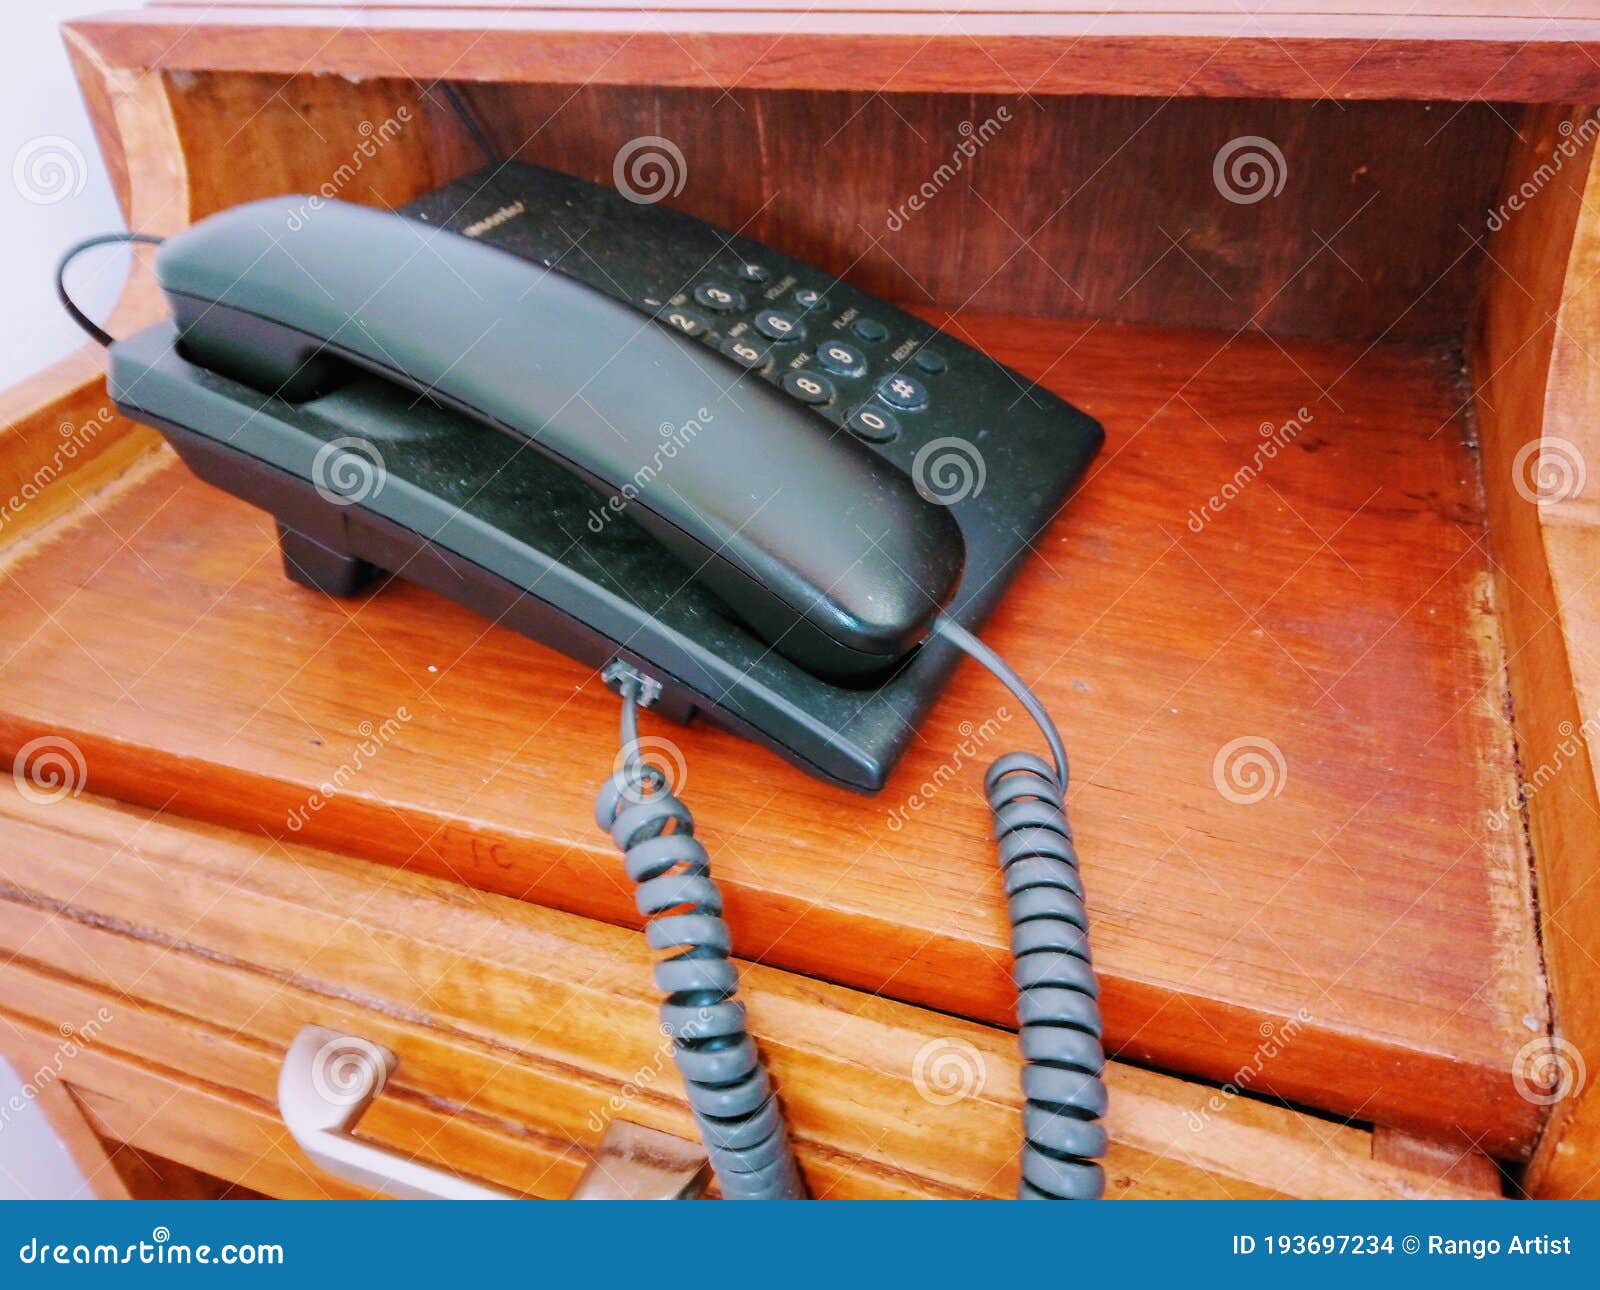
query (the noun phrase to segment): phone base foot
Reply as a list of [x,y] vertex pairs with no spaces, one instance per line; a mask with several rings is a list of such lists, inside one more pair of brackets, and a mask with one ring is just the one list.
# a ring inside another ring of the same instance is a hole
[[291,580],[303,586],[337,597],[354,597],[365,589],[380,572],[377,567],[363,560],[332,549],[310,537],[289,527],[280,520],[276,525],[284,571]]

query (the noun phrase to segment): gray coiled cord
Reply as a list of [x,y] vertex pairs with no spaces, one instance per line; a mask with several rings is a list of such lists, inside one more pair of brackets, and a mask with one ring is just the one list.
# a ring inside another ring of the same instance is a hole
[[[1051,749],[1055,767],[1032,753],[1014,752],[995,760],[984,779],[1011,918],[1025,1095],[1019,1199],[1095,1199],[1103,1194],[1104,1115],[1107,1107],[1097,983],[1089,954],[1087,917],[1075,846],[1064,804],[1069,771],[1064,745],[1046,709],[1012,668],[961,625],[941,614],[933,630],[995,674],[1034,718]],[[693,836],[693,816],[668,788],[662,771],[637,757],[638,677],[622,673],[624,766],[600,789],[595,816],[623,852],[628,875],[638,884],[637,901],[652,949],[683,948],[656,966],[656,983],[668,995],[660,1013],[723,1194],[731,1198],[798,1198],[804,1195],[775,1096],[744,1024],[720,894],[709,875],[709,857]]]
[[799,1199],[805,1196],[776,1097],[755,1046],[746,1029],[744,1006],[735,999],[738,972],[730,959],[731,939],[706,850],[694,836],[693,815],[671,791],[661,770],[639,758],[637,734],[638,679],[619,677],[624,702],[621,731],[625,764],[600,788],[595,807],[596,820],[622,850],[627,874],[637,885],[636,906],[649,920],[646,937],[653,950],[679,950],[655,965],[655,983],[666,995],[660,1011],[663,1032],[672,1036],[674,1057],[714,1173],[726,1199]]
[[1023,681],[1002,659],[953,620],[940,616],[934,630],[993,673],[1034,717],[1052,750],[1055,768],[1031,753],[1011,753],[996,759],[984,779],[1009,906],[1023,1059],[1024,1135],[1019,1192],[1020,1199],[1096,1199],[1104,1193],[1103,1169],[1094,1160],[1105,1152],[1108,1137],[1099,1121],[1107,1107],[1097,985],[1088,948],[1088,924],[1075,847],[1064,804],[1069,769],[1064,746],[1049,714]]

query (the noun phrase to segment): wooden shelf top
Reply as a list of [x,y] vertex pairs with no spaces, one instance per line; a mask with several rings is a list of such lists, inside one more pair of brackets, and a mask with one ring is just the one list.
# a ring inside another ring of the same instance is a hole
[[761,0],[743,4],[513,3],[491,4],[374,0],[328,5],[299,0],[255,4],[172,0],[68,24],[114,66],[523,82],[841,90],[1312,98],[1377,98],[1509,101],[1588,101],[1600,96],[1600,5],[1588,0],[1533,6],[1500,0],[1450,0],[1419,6],[1396,0],[1216,2],[1146,0],[1128,5],[1011,0],[995,5],[883,0],[862,3]]
[[[985,636],[1042,689],[1075,755],[1072,806],[1090,891],[1111,1047],[1127,1059],[1237,1082],[1356,1118],[1443,1135],[1459,1130],[1500,1155],[1526,1151],[1543,1113],[1514,1090],[1516,1054],[1547,1021],[1522,837],[1490,816],[1514,800],[1513,756],[1475,460],[1466,445],[1456,359],[1442,350],[998,317],[960,317],[957,332],[1103,419],[1110,442],[1084,490],[1047,534]],[[624,924],[638,921],[617,856],[592,823],[591,798],[615,751],[616,702],[587,670],[430,594],[396,582],[357,602],[330,601],[283,578],[269,518],[194,480],[165,450],[14,551],[0,594],[0,746],[8,755],[45,733],[71,739],[83,753],[91,792],[456,878],[469,885]],[[817,783],[726,734],[647,719],[647,733],[677,746],[742,956],[981,1020],[1011,1021],[1005,917],[980,792],[983,763],[1032,732],[996,716],[1004,697],[976,668],[964,668],[882,796],[866,800]]]

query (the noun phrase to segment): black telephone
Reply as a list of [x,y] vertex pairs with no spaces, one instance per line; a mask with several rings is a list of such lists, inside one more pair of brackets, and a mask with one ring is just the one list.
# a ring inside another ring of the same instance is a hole
[[[962,651],[994,670],[1039,720],[1057,764],[1019,753],[1000,759],[987,780],[1014,924],[1028,1100],[1023,1195],[1098,1195],[1102,1057],[1075,852],[1062,805],[1067,762],[1052,724],[1024,684],[972,634],[1099,448],[1104,436],[1093,420],[945,333],[784,254],[688,217],[552,171],[512,162],[489,167],[388,213],[316,197],[269,198],[217,214],[164,243],[156,267],[174,317],[110,347],[109,391],[123,414],[159,427],[197,474],[275,513],[288,575],[329,594],[355,595],[380,571],[430,586],[599,668],[622,697],[625,749],[642,705],[683,721],[696,713],[766,744],[811,772],[862,791],[879,788]],[[656,769],[631,756],[602,792],[596,817],[623,849],[657,948],[687,947],[657,969],[689,1094],[725,1195],[800,1195],[778,1107],[744,1026],[718,898],[689,816]]]

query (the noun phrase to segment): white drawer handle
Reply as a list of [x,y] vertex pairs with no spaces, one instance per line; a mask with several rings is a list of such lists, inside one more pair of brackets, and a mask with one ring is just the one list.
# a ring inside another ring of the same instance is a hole
[[[277,1086],[281,1117],[298,1145],[315,1164],[337,1177],[394,1197],[407,1199],[514,1200],[512,1194],[396,1154],[351,1136],[355,1125],[398,1066],[396,1054],[374,1042],[323,1027],[307,1026],[297,1034],[285,1057]],[[703,1148],[671,1135],[614,1119],[574,1193],[573,1199],[689,1199],[703,1192],[710,1172]]]

